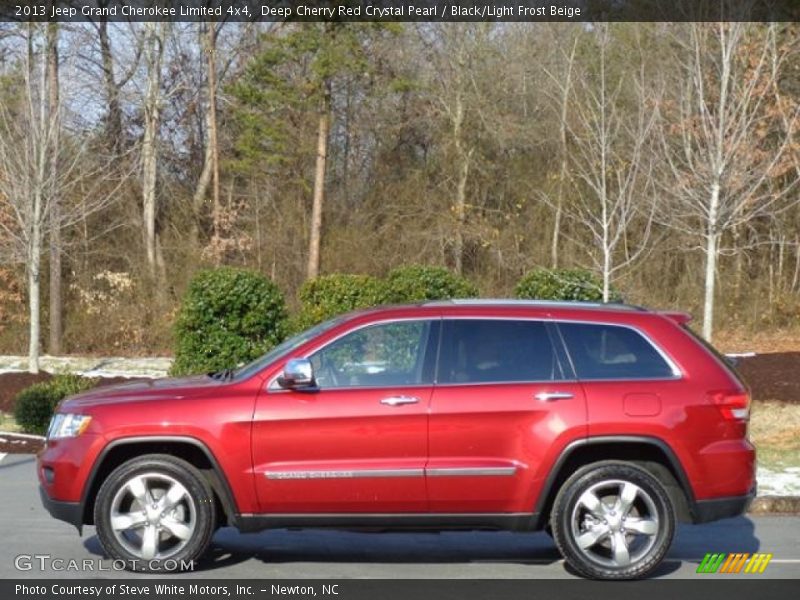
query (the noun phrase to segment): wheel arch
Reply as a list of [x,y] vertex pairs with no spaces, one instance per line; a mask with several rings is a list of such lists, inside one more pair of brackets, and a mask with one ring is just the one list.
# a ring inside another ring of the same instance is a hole
[[235,525],[238,520],[238,509],[225,474],[211,450],[199,439],[187,436],[138,436],[115,439],[103,449],[93,465],[81,499],[82,524],[94,524],[93,512],[97,494],[103,482],[112,471],[128,460],[144,454],[167,454],[183,459],[199,469],[211,486],[217,503],[218,521]]
[[695,503],[693,491],[682,465],[669,445],[661,439],[648,436],[597,436],[574,441],[566,446],[551,469],[536,503],[535,510],[536,518],[535,529],[542,529],[547,526],[554,501],[558,491],[571,474],[581,467],[591,463],[606,460],[620,460],[636,464],[644,468],[654,476],[664,485],[673,504],[678,518],[681,522],[693,522],[693,507]]

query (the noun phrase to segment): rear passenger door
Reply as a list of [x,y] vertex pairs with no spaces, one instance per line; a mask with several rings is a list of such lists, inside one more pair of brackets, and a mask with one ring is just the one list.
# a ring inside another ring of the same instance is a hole
[[583,391],[565,365],[565,357],[555,329],[544,321],[520,319],[446,318],[443,322],[436,382],[431,402],[429,425],[429,456],[426,472],[430,510],[437,513],[530,513],[551,465],[567,440],[585,436],[586,410]]

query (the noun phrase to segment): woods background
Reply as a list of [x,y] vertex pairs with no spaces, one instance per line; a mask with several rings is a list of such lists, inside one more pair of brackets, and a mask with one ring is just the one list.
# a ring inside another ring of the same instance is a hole
[[270,276],[294,303],[298,286],[318,274],[342,272],[382,275],[395,266],[414,263],[444,265],[474,281],[484,297],[508,297],[521,276],[534,267],[587,267],[599,276],[607,296],[613,285],[629,302],[693,312],[706,338],[721,330],[761,331],[795,327],[800,321],[800,148],[796,139],[800,106],[800,35],[795,24],[424,24],[277,24],[99,23],[0,25],[0,353],[27,353],[31,336],[49,353],[169,354],[174,317],[190,277],[203,266],[242,265]]

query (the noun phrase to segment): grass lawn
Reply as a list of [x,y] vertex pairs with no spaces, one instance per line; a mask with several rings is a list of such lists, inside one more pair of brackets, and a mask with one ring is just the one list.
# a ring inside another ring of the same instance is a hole
[[769,401],[762,401],[753,403],[750,427],[750,438],[757,447],[759,464],[773,470],[780,470],[790,467],[800,467],[800,405],[796,405]]

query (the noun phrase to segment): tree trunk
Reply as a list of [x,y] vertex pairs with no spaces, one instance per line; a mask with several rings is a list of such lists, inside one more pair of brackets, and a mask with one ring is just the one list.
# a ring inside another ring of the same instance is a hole
[[604,250],[603,275],[603,284],[602,295],[604,304],[610,302],[611,273],[611,259],[610,252]]
[[743,274],[744,267],[743,252],[740,247],[740,240],[741,234],[739,225],[734,225],[731,230],[733,243],[733,248],[735,253],[734,266],[734,298],[737,300],[741,299],[741,294]]
[[715,233],[709,233],[706,237],[706,260],[704,292],[704,303],[702,333],[704,338],[709,342],[712,340],[714,307],[715,280],[718,251],[719,236]]
[[102,19],[98,24],[98,35],[100,44],[101,58],[107,106],[106,125],[106,134],[109,145],[113,148],[118,148],[122,141],[122,113],[120,99],[120,90],[115,79],[113,57],[108,34],[108,23]]
[[34,222],[32,227],[29,254],[29,261],[27,268],[29,303],[29,342],[28,367],[29,373],[39,373],[40,337],[40,270],[41,248],[41,231],[37,216],[41,210],[41,199],[34,200]]
[[560,191],[556,203],[556,209],[554,217],[552,238],[551,245],[551,266],[553,269],[557,269],[559,264],[559,251],[561,227],[563,208],[563,199]]
[[800,236],[796,236],[794,241],[795,255],[795,261],[794,272],[790,288],[789,289],[790,293],[795,292],[800,281]]
[[561,157],[559,173],[558,193],[556,203],[556,210],[554,220],[551,247],[551,265],[554,270],[559,266],[559,248],[561,232],[565,181],[567,177],[568,161],[567,134],[567,123],[573,67],[578,41],[576,37],[569,58],[565,84],[563,88],[560,111],[559,138]]
[[[30,214],[28,225],[27,273],[29,302],[29,341],[28,368],[30,373],[39,373],[41,321],[40,308],[40,284],[43,218],[45,177],[50,158],[48,142],[50,138],[48,128],[51,124],[47,114],[48,100],[46,90],[47,69],[43,66],[38,75],[35,70],[36,60],[34,45],[34,24],[29,24],[27,77],[28,93],[29,118],[37,144],[32,149],[32,161],[27,192],[30,199]],[[34,77],[38,78],[38,97],[34,106]]]
[[610,206],[608,184],[609,159],[608,154],[610,139],[607,115],[609,108],[607,98],[606,59],[606,42],[604,36],[600,54],[600,130],[598,142],[601,146],[600,159],[600,193],[602,221],[603,285],[603,302],[607,303],[609,299],[613,248],[610,241],[611,216],[609,210]]
[[49,118],[53,124],[53,144],[50,157],[50,174],[51,186],[49,204],[49,217],[50,221],[49,236],[49,352],[53,355],[61,354],[62,322],[62,271],[61,248],[61,219],[60,200],[57,189],[58,141],[60,124],[59,109],[58,23],[49,23],[47,31],[47,61],[49,96]]
[[156,225],[157,142],[157,138],[160,119],[160,104],[161,64],[163,52],[163,39],[158,28],[164,25],[149,22],[145,24],[147,31],[147,79],[144,106],[144,130],[142,148],[142,185],[143,207],[143,234],[148,271],[153,280],[157,274]]
[[326,91],[326,95],[323,101],[323,105],[319,117],[317,154],[313,197],[312,214],[310,229],[309,252],[307,270],[307,278],[312,279],[318,276],[320,269],[320,252],[325,176],[326,169],[328,136],[330,124],[330,102],[329,91]]
[[466,223],[466,193],[470,167],[471,151],[462,157],[462,159],[459,171],[456,195],[455,211],[456,215],[456,227],[453,246],[454,262],[454,269],[457,274],[462,275],[463,271],[464,241],[464,231]]
[[453,136],[457,157],[460,161],[457,179],[456,193],[454,209],[456,222],[453,238],[453,260],[454,270],[458,275],[463,275],[464,237],[464,231],[466,224],[467,202],[467,186],[473,149],[467,151],[464,147],[461,134],[465,115],[463,100],[459,92],[456,98],[453,119]]
[[[220,228],[221,211],[218,152],[218,141],[216,111],[216,91],[217,87],[216,74],[216,28],[214,23],[207,23],[207,64],[208,74],[207,78],[208,90],[208,119],[211,166],[213,206],[213,223],[214,237],[219,239],[221,233]],[[215,261],[218,266],[221,257],[218,252],[215,256]]]
[[[190,236],[192,244],[195,248],[199,248],[202,211],[206,195],[212,176],[212,147],[210,143],[206,141],[203,166],[200,176],[197,182],[193,196],[192,205],[193,219],[190,228]],[[207,109],[206,120],[207,127],[210,131],[210,125],[209,120],[210,116]]]
[[709,210],[709,215],[707,223],[705,256],[706,254],[704,293],[704,301],[702,334],[706,341],[711,342],[713,333],[715,281],[719,248],[720,235],[717,229],[717,218],[719,207],[720,185],[716,183],[712,186]]

